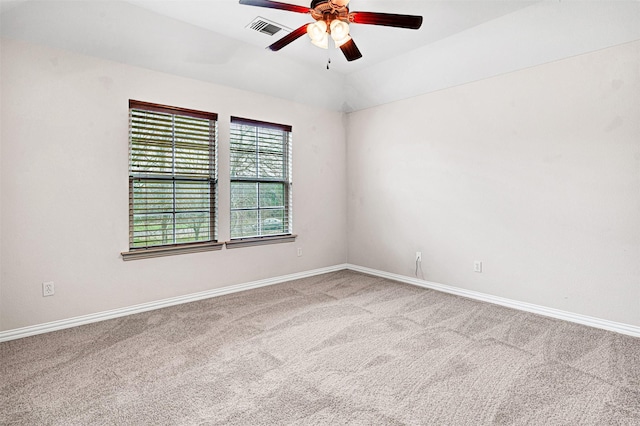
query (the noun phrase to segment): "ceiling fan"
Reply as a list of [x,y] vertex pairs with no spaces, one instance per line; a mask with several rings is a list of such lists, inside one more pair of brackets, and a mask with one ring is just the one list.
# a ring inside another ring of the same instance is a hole
[[314,18],[316,22],[305,24],[274,43],[267,47],[273,51],[278,51],[306,33],[310,36],[312,43],[321,48],[327,49],[329,36],[333,39],[335,46],[339,47],[348,61],[359,59],[362,55],[349,33],[349,23],[387,26],[411,29],[419,29],[423,20],[422,16],[383,13],[369,12],[350,12],[348,6],[349,0],[312,0],[310,7],[296,5],[267,0],[239,0],[240,4],[283,10],[300,13],[309,14]]

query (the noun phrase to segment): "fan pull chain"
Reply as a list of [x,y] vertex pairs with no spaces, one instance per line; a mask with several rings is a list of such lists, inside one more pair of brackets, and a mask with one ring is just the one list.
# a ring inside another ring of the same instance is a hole
[[327,62],[326,69],[329,70],[330,68],[331,61],[330,56],[330,50],[331,49],[327,48]]

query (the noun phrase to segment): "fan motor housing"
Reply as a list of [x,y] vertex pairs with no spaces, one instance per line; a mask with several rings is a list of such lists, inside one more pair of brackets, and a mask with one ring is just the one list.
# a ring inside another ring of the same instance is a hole
[[317,6],[322,3],[326,3],[330,0],[312,0],[310,7],[311,9],[315,9],[316,7]]
[[336,6],[329,0],[312,0],[310,8],[310,12],[312,16],[316,21],[323,20],[328,23],[336,19],[348,22],[349,20],[349,11],[348,6]]

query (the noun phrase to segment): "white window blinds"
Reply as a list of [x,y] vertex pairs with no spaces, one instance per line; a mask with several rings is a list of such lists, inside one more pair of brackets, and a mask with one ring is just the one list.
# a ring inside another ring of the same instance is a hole
[[231,116],[230,144],[231,238],[234,239],[291,234],[292,225],[291,156],[292,130],[290,126],[251,120]]
[[129,105],[130,114],[129,161],[129,189],[130,249],[216,241],[217,153],[217,114],[130,100]]

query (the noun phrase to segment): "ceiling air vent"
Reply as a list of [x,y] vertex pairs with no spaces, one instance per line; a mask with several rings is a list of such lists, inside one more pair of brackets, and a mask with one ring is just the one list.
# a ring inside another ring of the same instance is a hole
[[261,17],[257,17],[246,27],[259,32],[267,35],[272,36],[281,31],[290,32],[291,30],[284,26],[268,20]]

